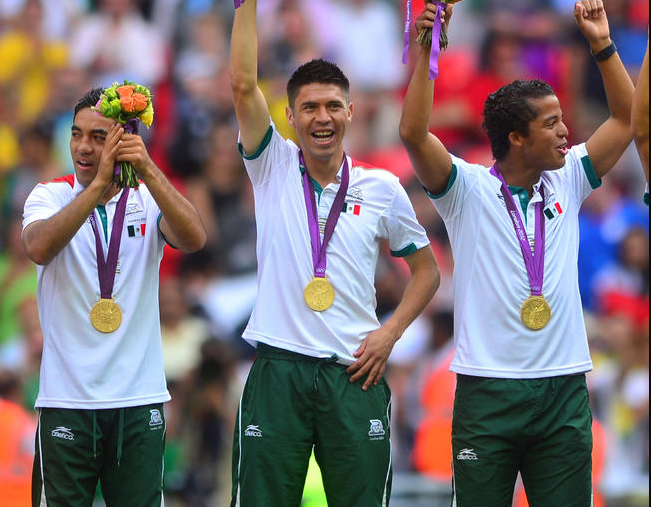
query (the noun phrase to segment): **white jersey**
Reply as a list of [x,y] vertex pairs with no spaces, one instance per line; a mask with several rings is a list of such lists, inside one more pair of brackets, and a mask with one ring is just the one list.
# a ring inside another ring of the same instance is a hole
[[[303,298],[304,287],[313,279],[314,270],[298,147],[291,141],[285,141],[272,126],[255,154],[243,158],[254,189],[257,232],[258,286],[257,300],[243,337],[251,343],[261,342],[276,347],[314,357],[329,357],[336,353],[341,364],[351,364],[355,360],[352,355],[367,335],[380,326],[375,313],[375,271],[382,239],[387,239],[393,256],[405,256],[430,244],[425,232],[417,221],[410,201],[398,178],[387,171],[367,167],[349,158],[350,180],[343,210],[327,248],[327,276],[335,291],[334,305],[322,312],[312,311]],[[330,184],[321,189],[317,182],[315,190],[321,234],[340,184]]]
[[[158,228],[159,208],[144,184],[137,190],[131,189],[128,197],[112,297],[122,310],[122,324],[112,333],[101,333],[92,326],[89,313],[100,297],[95,238],[89,219],[84,223],[70,242],[48,265],[38,267],[38,299],[39,315],[44,337],[39,390],[36,407],[95,409],[126,407],[163,402],[170,400],[164,377],[158,301],[158,272],[163,253],[164,239]],[[33,222],[51,217],[71,202],[85,188],[71,175],[49,183],[37,185],[25,203],[23,229]],[[110,239],[117,201],[124,190],[106,204],[107,235]],[[94,210],[105,256],[107,251],[107,243],[99,213]]]
[[532,294],[521,250],[500,189],[500,181],[489,172],[490,168],[471,164],[453,156],[453,170],[447,190],[443,195],[430,197],[445,223],[450,239],[455,263],[453,276],[455,329],[454,336],[456,351],[450,370],[458,373],[477,376],[504,378],[540,378],[584,372],[592,368],[584,322],[578,283],[579,209],[584,199],[602,183],[596,177],[584,143],[570,149],[564,168],[544,172],[541,179],[535,186],[530,203],[525,189],[511,189],[516,205],[525,225],[530,243],[534,244],[535,204],[541,201],[540,186],[544,187],[545,200],[543,204],[546,231],[543,294],[551,308],[551,320],[544,329],[536,331],[526,328],[520,317],[521,304]]

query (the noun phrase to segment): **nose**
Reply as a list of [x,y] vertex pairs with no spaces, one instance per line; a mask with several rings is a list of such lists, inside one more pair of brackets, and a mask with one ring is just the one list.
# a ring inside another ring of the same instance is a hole
[[569,131],[566,126],[563,122],[560,122],[559,127],[559,136],[563,138],[564,138],[568,137],[569,133]]
[[316,121],[324,123],[328,122],[330,120],[330,116],[326,107],[325,106],[321,106],[317,109],[316,116]]
[[92,145],[90,141],[86,136],[82,136],[82,137],[78,145],[78,151],[81,153],[87,154],[92,152]]

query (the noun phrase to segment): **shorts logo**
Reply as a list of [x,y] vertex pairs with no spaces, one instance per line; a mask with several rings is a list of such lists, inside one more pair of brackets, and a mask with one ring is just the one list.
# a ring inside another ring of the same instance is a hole
[[157,409],[154,409],[150,410],[150,417],[149,426],[154,427],[158,427],[163,425],[163,420],[160,411]]
[[262,432],[259,427],[258,425],[248,425],[244,432],[245,436],[251,437],[262,438]]
[[59,426],[52,430],[51,435],[53,437],[73,441],[75,437],[71,430],[63,426]]
[[381,420],[370,420],[370,429],[368,434],[371,440],[383,440],[385,435],[386,434]]
[[457,456],[457,460],[478,460],[478,458],[476,452],[475,454],[474,449],[471,449],[465,448],[461,450]]

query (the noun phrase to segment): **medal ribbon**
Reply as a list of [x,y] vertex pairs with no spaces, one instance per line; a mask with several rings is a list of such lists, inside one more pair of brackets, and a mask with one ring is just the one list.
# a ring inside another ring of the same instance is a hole
[[97,265],[100,289],[100,297],[103,299],[111,299],[113,290],[119,249],[121,241],[122,231],[125,216],[126,206],[129,188],[124,188],[116,207],[106,260],[104,255],[98,226],[95,217],[94,210],[89,217],[95,238],[97,261]]
[[542,295],[542,287],[544,275],[545,233],[545,222],[543,213],[544,191],[541,183],[539,191],[541,195],[541,201],[537,202],[535,206],[535,222],[534,247],[532,252],[524,225],[516,207],[514,200],[500,171],[495,163],[489,172],[497,177],[501,183],[501,190],[510,217],[521,248],[528,276],[531,289],[531,294],[538,296]]
[[[437,1],[435,3],[437,7],[436,15],[432,31],[432,43],[430,51],[429,76],[430,80],[437,78],[439,73],[438,62],[440,51],[440,37],[442,26],[442,11],[447,5],[445,2]],[[406,19],[404,31],[404,43],[402,63],[407,65],[410,40],[411,10],[411,0],[408,0],[406,10]]]
[[315,192],[313,184],[307,170],[302,152],[299,152],[299,162],[304,169],[303,174],[303,185],[304,195],[307,211],[308,223],[311,241],[311,246],[315,277],[325,277],[327,261],[326,258],[326,249],[342,211],[349,182],[349,169],[347,157],[344,152],[344,164],[339,189],[336,195],[328,216],[325,227],[323,242],[321,240],[316,203]]

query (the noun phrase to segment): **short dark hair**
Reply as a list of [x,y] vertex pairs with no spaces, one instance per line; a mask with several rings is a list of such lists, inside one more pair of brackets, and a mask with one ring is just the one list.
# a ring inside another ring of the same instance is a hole
[[104,91],[104,88],[94,88],[89,91],[80,98],[75,106],[73,120],[81,109],[88,108],[95,106],[100,99],[101,96]]
[[302,86],[314,83],[334,84],[340,87],[348,100],[350,85],[348,79],[337,65],[324,59],[314,59],[298,67],[287,83],[287,93],[290,107],[293,107],[296,98]]
[[483,118],[483,127],[490,141],[493,157],[499,161],[507,155],[510,145],[508,137],[511,132],[517,132],[525,136],[529,135],[529,123],[536,118],[539,113],[531,104],[530,99],[537,99],[555,94],[551,86],[540,80],[517,80],[502,87],[487,97],[484,105]]

